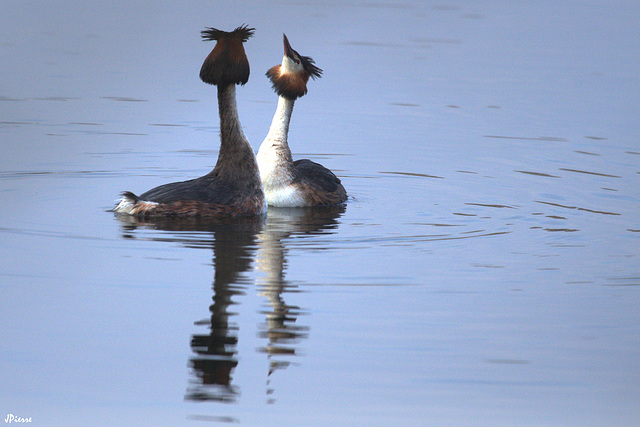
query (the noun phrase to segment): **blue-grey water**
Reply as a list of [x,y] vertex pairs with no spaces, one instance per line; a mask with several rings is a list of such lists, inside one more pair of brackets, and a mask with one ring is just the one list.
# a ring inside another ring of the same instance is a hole
[[[568,1],[510,2],[435,1],[129,2],[67,1],[25,2],[8,0],[0,4],[0,416],[30,418],[33,426],[238,424],[253,426],[401,425],[414,426],[636,426],[640,424],[640,244],[640,9],[634,1],[608,2]],[[160,184],[202,176],[214,166],[219,145],[216,90],[198,80],[199,67],[213,45],[200,41],[199,31],[210,26],[230,30],[244,23],[257,29],[245,47],[253,70],[249,83],[238,89],[239,110],[246,134],[256,151],[268,129],[277,101],[263,72],[281,61],[283,31],[300,54],[312,56],[325,73],[296,104],[289,138],[295,158],[310,158],[334,170],[352,196],[345,208],[330,210],[270,210],[264,220],[230,224],[173,222],[147,224],[117,219],[109,210],[123,189],[140,193]]]

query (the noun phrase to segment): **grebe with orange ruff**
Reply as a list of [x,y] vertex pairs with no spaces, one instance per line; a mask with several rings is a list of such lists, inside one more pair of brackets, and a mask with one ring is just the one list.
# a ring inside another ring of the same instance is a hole
[[217,42],[214,48],[204,61],[200,71],[200,78],[206,83],[218,86],[217,90],[220,124],[220,148],[217,162],[213,170],[205,176],[187,181],[166,184],[152,189],[138,196],[130,192],[124,192],[118,205],[114,208],[114,212],[143,217],[172,216],[181,217],[214,217],[260,215],[266,212],[267,206],[255,155],[243,132],[238,116],[236,101],[236,84],[244,85],[248,81],[250,69],[243,45],[253,34],[255,29],[243,25],[230,32],[209,28],[201,32],[203,40],[211,40]]
[[347,199],[347,194],[339,178],[326,167],[307,159],[294,161],[288,143],[288,130],[295,100],[307,93],[306,85],[310,77],[314,79],[321,76],[322,70],[316,66],[310,57],[302,56],[292,48],[286,36],[283,34],[284,53],[282,64],[272,67],[266,74],[271,81],[275,92],[279,95],[276,111],[268,134],[260,147],[257,158],[265,194],[269,205],[280,207],[299,207],[343,204]]

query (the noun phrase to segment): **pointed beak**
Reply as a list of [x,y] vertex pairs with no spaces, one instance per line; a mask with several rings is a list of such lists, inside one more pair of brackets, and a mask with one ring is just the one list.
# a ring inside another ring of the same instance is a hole
[[291,46],[286,35],[284,33],[283,36],[283,40],[284,50],[284,54],[288,57],[293,59],[294,57],[294,51]]

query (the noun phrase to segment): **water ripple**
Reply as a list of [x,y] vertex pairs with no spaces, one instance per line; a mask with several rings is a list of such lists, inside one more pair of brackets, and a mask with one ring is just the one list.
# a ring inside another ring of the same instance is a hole
[[593,213],[605,215],[615,215],[617,216],[622,214],[614,212],[601,211],[585,208],[574,206],[569,206],[556,203],[541,201],[534,201],[537,203],[553,206],[562,208],[588,212]]
[[525,174],[533,175],[535,176],[546,177],[555,178],[559,178],[561,177],[545,173],[539,172],[530,171],[518,170],[514,170],[514,172]]
[[577,173],[593,175],[598,176],[608,177],[615,178],[622,178],[619,176],[613,175],[595,172],[590,171],[586,171],[575,169],[563,168],[559,168],[559,170]]
[[0,180],[4,179],[9,180],[40,177],[47,178],[55,177],[62,178],[74,178],[81,177],[85,178],[89,177],[94,178],[101,178],[111,176],[131,176],[131,174],[127,172],[121,171],[97,170],[64,170],[60,171],[44,170],[38,171],[0,171]]
[[384,171],[382,171],[378,172],[382,174],[399,175],[405,176],[424,177],[429,178],[444,179],[444,177],[426,174],[422,173],[406,172]]

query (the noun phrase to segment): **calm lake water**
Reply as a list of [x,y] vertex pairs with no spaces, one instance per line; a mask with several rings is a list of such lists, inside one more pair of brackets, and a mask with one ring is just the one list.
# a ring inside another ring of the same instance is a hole
[[[640,422],[640,71],[640,10],[635,2],[523,2],[416,1],[150,2],[9,2],[0,5],[0,192],[3,202],[0,211],[0,416],[32,418],[32,425],[194,425],[236,423],[251,426],[403,425],[412,426],[637,426]],[[319,161],[336,172],[352,197],[343,209],[269,209],[266,219],[231,223],[135,223],[108,212],[123,189],[141,193],[157,185],[204,175],[215,165],[219,141],[216,91],[198,80],[199,67],[213,45],[200,41],[199,31],[210,26],[230,30],[243,23],[256,27],[256,36],[245,44],[253,72],[247,85],[237,90],[244,131],[256,150],[266,134],[277,101],[263,72],[281,61],[283,31],[297,51],[313,57],[325,73],[296,104],[289,138],[295,157]]]

